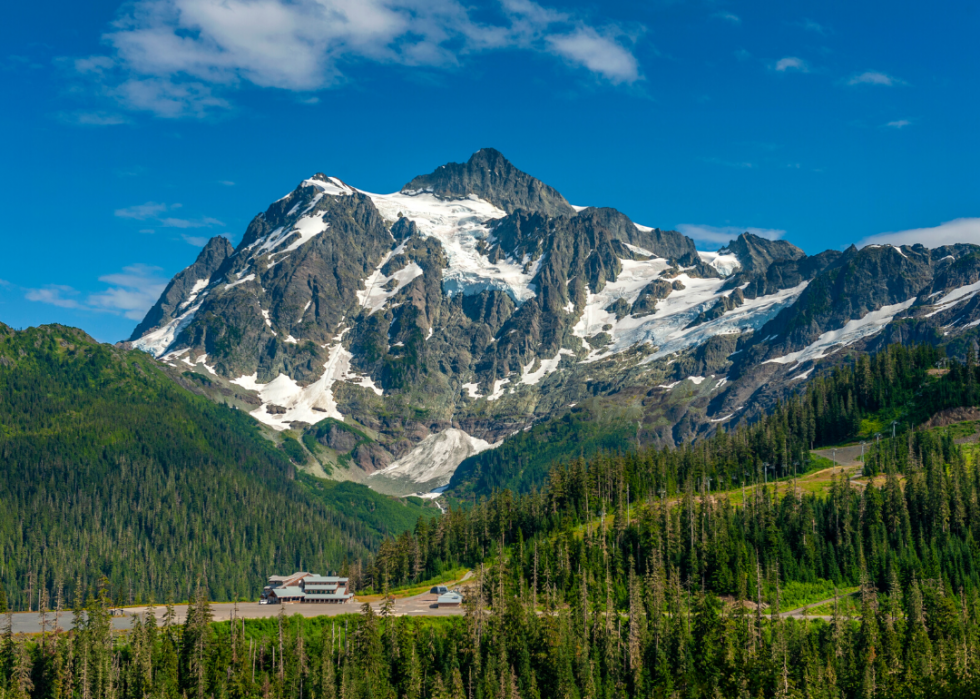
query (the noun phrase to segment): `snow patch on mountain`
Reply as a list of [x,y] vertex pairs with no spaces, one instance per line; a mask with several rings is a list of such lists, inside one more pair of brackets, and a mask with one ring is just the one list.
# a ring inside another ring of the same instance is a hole
[[411,451],[385,469],[371,474],[368,483],[372,488],[386,493],[398,495],[430,490],[447,485],[456,469],[462,461],[470,456],[495,447],[486,441],[472,436],[459,428],[449,428],[437,434],[430,435],[424,439]]
[[473,399],[478,399],[482,397],[482,394],[479,394],[478,390],[479,386],[477,383],[465,383],[461,385],[461,389],[465,390],[468,396]]
[[188,295],[187,299],[182,302],[178,307],[177,311],[182,311],[186,308],[192,305],[202,291],[207,288],[210,283],[210,279],[197,279],[194,284]]
[[368,377],[350,373],[350,361],[353,355],[342,345],[342,337],[346,332],[345,328],[331,348],[324,366],[324,373],[317,381],[305,387],[301,386],[292,378],[282,373],[268,383],[262,384],[257,381],[257,373],[235,379],[230,382],[258,393],[263,405],[250,413],[254,418],[278,430],[288,429],[295,421],[313,424],[329,416],[342,422],[345,418],[339,411],[332,392],[333,385],[339,381],[346,381],[369,388],[379,395],[383,395],[383,391]]
[[[771,295],[746,300],[743,305],[713,320],[690,327],[691,322],[702,312],[708,310],[723,296],[731,292],[723,292],[724,279],[706,279],[679,274],[676,278],[685,288],[673,291],[664,299],[658,301],[655,313],[640,318],[629,315],[617,320],[615,314],[605,309],[621,297],[632,305],[649,282],[660,277],[668,267],[667,261],[658,259],[643,261],[621,260],[623,270],[615,282],[609,282],[597,295],[588,289],[586,307],[573,329],[573,334],[584,339],[601,332],[608,332],[613,341],[600,349],[592,350],[584,361],[590,362],[605,358],[642,343],[648,343],[658,347],[658,352],[644,361],[649,361],[700,343],[716,334],[735,334],[760,327],[783,308],[795,301],[806,286],[807,282]],[[710,261],[718,263],[725,269],[734,269],[725,257],[705,253]]]
[[972,298],[980,291],[980,281],[954,289],[933,304],[934,310],[924,316],[930,317],[948,309],[954,305]]
[[879,332],[894,319],[897,314],[906,310],[914,304],[916,296],[904,302],[882,307],[875,311],[870,312],[861,318],[850,320],[840,329],[828,331],[820,335],[818,339],[803,349],[780,357],[768,360],[763,363],[774,363],[785,364],[794,363],[798,365],[806,361],[821,359],[840,349]]
[[506,290],[518,304],[535,296],[535,290],[531,282],[541,262],[540,257],[526,274],[523,269],[528,260],[515,261],[510,258],[493,264],[477,247],[481,240],[492,240],[488,222],[506,216],[504,211],[473,195],[465,199],[443,200],[428,192],[416,193],[401,192],[384,195],[361,192],[370,198],[387,221],[394,221],[403,216],[416,223],[423,235],[437,238],[447,254],[449,264],[443,273],[443,287],[448,295],[459,293],[470,295],[489,289]]
[[336,177],[327,177],[326,180],[312,178],[303,181],[302,186],[314,186],[318,188],[325,194],[335,196],[349,196],[353,194],[354,190]]
[[[414,261],[408,265],[389,276],[384,276],[381,272],[382,263],[367,281],[365,290],[356,292],[362,306],[368,308],[369,315],[383,308],[388,299],[396,294],[409,283],[423,274],[423,269]],[[397,285],[389,290],[384,287],[392,280],[396,280]]]
[[145,334],[133,343],[133,346],[156,357],[162,357],[173,344],[175,339],[180,333],[193,319],[196,312],[200,307],[200,302],[173,320]]
[[699,257],[705,262],[716,269],[724,277],[728,277],[736,271],[742,267],[736,255],[729,253],[722,254],[718,252],[706,251],[698,251]]
[[548,375],[557,371],[563,355],[575,356],[573,351],[561,347],[558,353],[552,359],[541,359],[539,368],[535,371],[531,371],[535,361],[530,362],[522,371],[521,382],[526,385],[536,385],[540,380]]
[[252,281],[256,278],[254,274],[250,274],[232,282],[228,283],[225,288],[230,289],[247,282]]

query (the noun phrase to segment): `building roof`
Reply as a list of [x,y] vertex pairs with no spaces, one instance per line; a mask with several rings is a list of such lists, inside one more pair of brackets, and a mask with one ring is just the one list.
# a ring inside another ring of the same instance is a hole
[[348,578],[344,577],[330,576],[324,576],[313,574],[309,574],[304,580],[304,584],[323,584],[347,582]]
[[271,593],[280,598],[289,597],[302,597],[306,594],[299,586],[290,586],[286,587],[275,588]]

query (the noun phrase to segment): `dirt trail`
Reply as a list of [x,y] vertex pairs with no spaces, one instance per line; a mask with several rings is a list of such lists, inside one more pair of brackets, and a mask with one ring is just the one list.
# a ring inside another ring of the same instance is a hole
[[[803,618],[803,610],[816,608],[850,596],[855,593],[849,593],[845,594],[840,594],[835,597],[830,598],[813,602],[795,609],[780,613],[780,616],[784,618]],[[825,615],[816,615],[808,614],[808,618],[832,618],[831,616]]]

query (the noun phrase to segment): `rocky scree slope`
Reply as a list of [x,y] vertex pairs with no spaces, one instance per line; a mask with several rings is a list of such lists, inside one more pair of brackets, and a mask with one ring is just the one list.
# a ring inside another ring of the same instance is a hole
[[463,459],[483,459],[481,452],[553,421],[590,427],[588,445],[569,430],[568,454],[608,445],[607,434],[622,442],[675,444],[755,416],[809,377],[818,363],[839,361],[843,348],[903,339],[938,341],[974,330],[980,317],[980,249],[965,244],[940,248],[875,246],[809,256],[786,241],[770,241],[746,232],[717,252],[697,251],[693,241],[677,232],[642,226],[615,209],[572,206],[557,191],[515,167],[494,149],[482,149],[464,163],[451,163],[411,180],[399,193],[377,194],[357,189],[337,178],[315,174],[254,218],[234,250],[225,239],[212,239],[192,265],[176,276],[130,341],[172,367],[200,375],[215,399],[241,407],[266,426],[300,437],[295,459],[315,474],[361,481],[380,491],[401,495],[445,487]]

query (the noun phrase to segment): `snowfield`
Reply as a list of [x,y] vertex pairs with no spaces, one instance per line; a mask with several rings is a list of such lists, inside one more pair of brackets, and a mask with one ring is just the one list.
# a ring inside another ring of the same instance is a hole
[[[840,349],[879,332],[894,319],[897,314],[906,310],[914,304],[916,296],[902,303],[882,307],[858,319],[848,321],[842,328],[822,333],[818,339],[803,349],[765,362],[784,364],[794,363],[798,365],[806,361],[821,359]],[[796,378],[802,378],[808,373]]]
[[459,464],[468,457],[496,446],[456,428],[448,428],[442,432],[426,437],[409,453],[391,464],[388,468],[371,474],[367,483],[373,488],[386,493],[401,495],[436,489],[447,485]]
[[475,294],[487,289],[499,289],[507,291],[518,304],[536,295],[531,282],[542,260],[534,261],[527,274],[523,271],[525,261],[506,260],[493,264],[476,248],[480,240],[492,241],[488,221],[506,216],[506,212],[475,196],[466,199],[446,201],[426,192],[413,194],[399,192],[385,195],[362,192],[372,200],[385,219],[394,222],[402,215],[414,221],[424,235],[437,238],[446,252],[450,264],[443,274],[443,287],[447,294]]
[[[257,381],[257,374],[239,377],[230,382],[258,393],[263,404],[249,414],[255,418],[279,431],[289,429],[291,421],[299,421],[314,424],[329,416],[343,422],[345,417],[339,412],[332,393],[332,386],[339,381],[346,381],[373,390],[378,396],[383,395],[383,390],[375,385],[369,377],[350,373],[351,353],[343,347],[342,340],[346,328],[334,342],[324,367],[324,373],[317,381],[305,387],[300,386],[294,379],[282,373],[268,383],[262,384]],[[284,413],[269,413],[271,405],[286,409]]]

